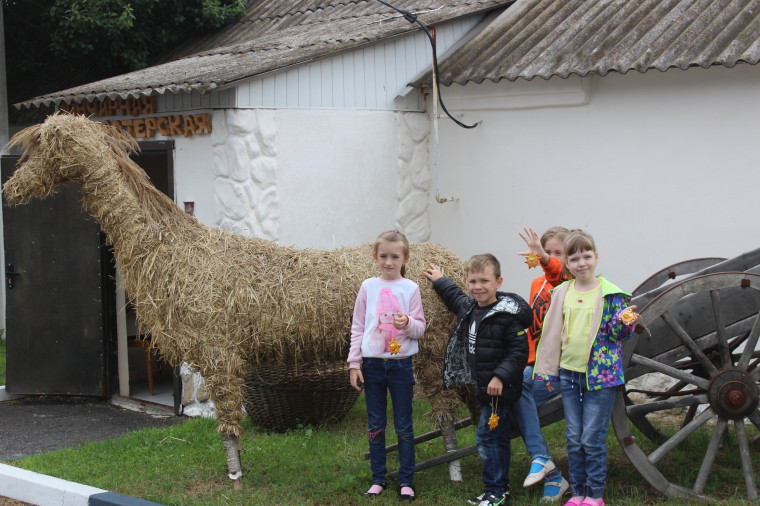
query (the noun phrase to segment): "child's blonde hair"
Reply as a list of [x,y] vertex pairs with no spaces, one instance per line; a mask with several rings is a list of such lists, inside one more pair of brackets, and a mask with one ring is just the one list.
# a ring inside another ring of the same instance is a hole
[[545,248],[547,243],[550,239],[555,238],[564,243],[564,241],[569,232],[567,228],[560,226],[556,226],[548,229],[543,233],[540,239],[541,246]]
[[567,235],[564,240],[564,244],[565,256],[568,257],[580,251],[591,251],[596,252],[595,242],[592,236],[588,233],[580,229],[572,229]]
[[[409,242],[405,235],[396,229],[384,232],[379,235],[376,240],[373,247],[373,254],[377,255],[379,244],[385,242],[401,242],[403,245],[405,258],[409,257],[410,253],[410,249]],[[402,277],[405,277],[405,263],[401,268],[400,272]]]
[[466,266],[466,270],[467,274],[474,272],[484,272],[487,266],[492,266],[496,280],[501,277],[500,264],[497,258],[493,255],[489,253],[485,253],[476,255],[470,258]]

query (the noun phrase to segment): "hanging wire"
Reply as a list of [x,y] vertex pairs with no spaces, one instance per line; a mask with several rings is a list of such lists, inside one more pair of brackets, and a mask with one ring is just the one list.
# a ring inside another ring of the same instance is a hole
[[[405,19],[411,23],[417,23],[423,29],[429,40],[432,50],[432,56],[434,88],[438,90],[440,86],[437,57],[436,41],[428,27],[418,19],[417,15],[408,11],[398,8],[383,0],[376,0],[380,3],[400,13]],[[447,109],[439,92],[438,95],[438,102],[448,117],[461,127],[468,129],[478,126],[479,122],[469,125],[463,123],[451,115]]]

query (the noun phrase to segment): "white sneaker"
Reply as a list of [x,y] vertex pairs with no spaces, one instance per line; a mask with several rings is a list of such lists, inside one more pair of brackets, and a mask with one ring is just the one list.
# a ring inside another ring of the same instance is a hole
[[480,503],[486,495],[486,493],[485,492],[475,497],[467,500],[467,503],[473,505],[479,505]]
[[478,506],[509,506],[510,502],[510,497],[508,491],[505,494],[498,496],[492,494],[488,494],[484,496]]

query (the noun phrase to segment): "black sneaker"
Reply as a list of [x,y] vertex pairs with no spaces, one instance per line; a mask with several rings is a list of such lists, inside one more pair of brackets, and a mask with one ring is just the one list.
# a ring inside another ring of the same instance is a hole
[[480,503],[486,495],[486,493],[484,492],[478,496],[467,500],[467,503],[473,505],[479,505]]
[[488,494],[484,496],[478,506],[509,506],[510,502],[510,497],[508,492],[503,495],[497,496],[492,494]]

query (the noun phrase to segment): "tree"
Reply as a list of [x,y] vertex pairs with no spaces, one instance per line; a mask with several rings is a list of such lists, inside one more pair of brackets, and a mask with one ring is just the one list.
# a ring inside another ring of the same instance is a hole
[[190,38],[205,34],[241,17],[245,12],[246,0],[3,0],[5,24],[8,99],[11,104],[36,96],[146,67],[154,59],[172,47]]

